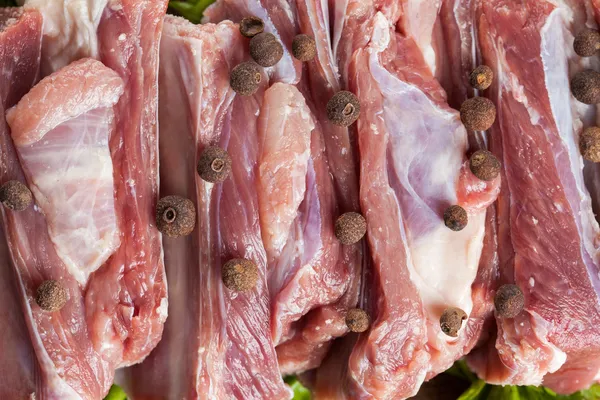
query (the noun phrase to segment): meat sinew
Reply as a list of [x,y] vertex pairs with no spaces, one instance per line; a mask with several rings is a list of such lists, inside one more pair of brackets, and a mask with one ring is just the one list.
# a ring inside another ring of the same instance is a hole
[[[161,157],[162,195],[181,195],[192,200],[197,209],[197,225],[191,236],[180,238],[164,238],[165,256],[170,292],[170,309],[168,322],[161,343],[148,359],[128,372],[126,378],[131,395],[136,399],[225,398],[252,399],[285,399],[291,396],[280,375],[269,325],[269,297],[266,278],[266,254],[262,243],[259,216],[260,208],[255,188],[259,179],[259,139],[258,116],[261,110],[272,110],[282,100],[279,94],[295,97],[294,87],[283,84],[270,88],[266,95],[264,83],[253,96],[236,96],[229,84],[229,72],[244,56],[244,40],[237,26],[230,22],[196,26],[178,17],[167,17],[161,47],[160,91]],[[233,258],[245,258],[257,264],[260,277],[254,289],[238,292],[225,286],[222,277],[223,264]],[[222,183],[210,183],[198,176],[197,167],[200,156],[208,146],[218,146],[228,152],[231,159],[231,173]],[[299,146],[299,153],[307,152],[305,138]],[[299,103],[298,118],[311,118],[303,115]],[[266,101],[273,102],[272,108],[265,105]]]

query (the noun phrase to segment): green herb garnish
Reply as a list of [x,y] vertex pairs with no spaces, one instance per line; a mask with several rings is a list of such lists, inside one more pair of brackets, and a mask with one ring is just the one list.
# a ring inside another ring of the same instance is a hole
[[179,15],[185,18],[194,23],[200,23],[204,10],[210,5],[216,1],[214,0],[189,0],[185,1],[169,1],[169,7]]

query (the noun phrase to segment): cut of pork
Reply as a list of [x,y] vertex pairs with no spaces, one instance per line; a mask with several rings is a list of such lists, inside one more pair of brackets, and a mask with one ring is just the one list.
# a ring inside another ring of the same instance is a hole
[[[39,365],[39,378],[36,378],[35,395],[44,398],[99,398],[107,391],[112,379],[106,365],[91,347],[85,319],[82,289],[57,255],[50,237],[44,215],[35,207],[30,207],[26,210],[18,213],[2,208],[4,227],[11,257],[17,274],[16,286],[23,306],[22,310]],[[42,17],[35,11],[25,13],[18,22],[3,31],[2,63],[5,71],[12,71],[13,82],[2,83],[4,105],[14,105],[35,82],[39,69]],[[69,301],[59,312],[49,314],[41,310],[34,300],[35,292],[40,283],[47,279],[57,280],[67,290]],[[1,181],[18,180],[24,182],[24,176],[7,128],[5,124],[0,141],[2,158]],[[11,42],[5,43],[9,35],[14,35]],[[22,35],[19,44],[17,35]],[[35,367],[30,373],[37,373]]]
[[114,133],[114,113],[112,108],[117,102],[123,92],[123,81],[115,72],[103,66],[99,61],[85,59],[74,63],[45,79],[31,90],[15,107],[8,112],[6,118],[11,128],[11,136],[18,152],[31,189],[42,212],[46,217],[50,236],[58,254],[73,276],[84,286],[90,274],[100,267],[119,246],[120,240],[114,201],[113,167],[108,145],[109,139]]
[[[233,0],[218,1],[205,12],[206,19],[212,21],[228,18],[237,21],[245,16],[253,14],[265,19],[268,31],[275,33],[288,50],[295,34],[304,33],[316,38],[317,56],[304,70],[296,69],[297,78],[283,78],[281,73],[271,74],[272,81],[298,82],[298,87],[315,118],[315,129],[312,135],[310,166],[314,166],[314,173],[308,172],[306,183],[299,182],[296,192],[304,192],[304,201],[297,207],[287,211],[296,215],[290,231],[303,237],[303,249],[290,241],[287,247],[288,251],[269,261],[270,289],[272,296],[272,328],[282,372],[300,372],[318,366],[328,350],[328,342],[348,332],[343,318],[347,309],[356,306],[364,252],[361,244],[342,247],[333,236],[333,222],[342,212],[359,211],[356,153],[348,129],[334,126],[326,119],[326,103],[340,88],[332,48],[329,26],[329,5],[322,1],[302,1],[292,2],[273,0],[248,2]],[[291,61],[284,57],[277,66],[278,71],[287,63],[298,68],[298,60]],[[263,231],[269,230],[263,217]],[[286,231],[283,237],[293,238]],[[279,218],[273,215],[271,221]]]
[[[266,283],[266,254],[262,243],[257,194],[259,149],[258,130],[258,117],[261,110],[274,110],[263,104],[264,83],[253,96],[244,97],[236,95],[229,86],[229,71],[244,59],[246,41],[233,23],[194,25],[180,18],[166,17],[161,48],[160,90],[161,156],[161,194],[185,196],[195,202],[198,218],[195,231],[188,237],[164,240],[170,297],[169,316],[162,341],[151,355],[141,364],[126,371],[123,380],[132,399],[179,399],[183,398],[248,399],[288,399],[292,394],[282,381],[270,332],[269,294]],[[228,259],[241,257],[252,260],[259,266],[260,278],[256,287],[246,292],[235,292],[225,287],[222,281],[221,267]],[[217,145],[227,150],[232,159],[231,175],[222,183],[212,184],[201,180],[196,171],[197,159],[208,145]],[[294,87],[282,84],[272,90],[293,93]],[[300,155],[306,152],[306,136],[300,145]],[[279,101],[278,95],[266,101]],[[300,119],[310,117],[297,113]]]
[[[115,367],[138,362],[148,354],[160,339],[167,310],[166,288],[160,236],[153,223],[158,190],[157,91],[158,45],[167,1],[124,1],[111,1],[102,14],[97,31],[98,55],[112,71],[96,61],[83,61],[70,67],[76,69],[89,63],[98,65],[81,75],[90,87],[83,87],[85,94],[96,93],[77,102],[63,101],[69,98],[76,99],[82,82],[78,80],[59,79],[45,90],[42,85],[32,92],[30,100],[39,95],[62,98],[49,104],[41,102],[31,111],[35,117],[26,122],[18,118],[19,113],[26,113],[29,107],[24,104],[14,110],[15,137],[37,204],[20,213],[5,212],[5,225],[7,240],[18,278],[23,286],[22,299],[31,338],[40,366],[43,389],[39,395],[54,398],[102,398],[111,387]],[[111,238],[101,250],[105,253],[72,249],[68,240],[60,242],[60,234],[77,235],[59,224],[66,219],[57,217],[62,197],[81,207],[90,207],[86,217],[95,219],[95,227],[86,223],[86,228],[98,230],[99,236],[87,235],[86,239],[93,241]],[[68,302],[58,313],[43,312],[33,300],[37,287],[46,279],[56,279],[68,292]],[[24,175],[7,133],[2,144],[3,163],[2,182],[14,179],[24,181]],[[69,181],[78,166],[93,162],[112,163],[112,172],[84,168],[80,171],[90,193],[78,192],[86,199],[68,196],[81,188]],[[48,185],[36,162],[45,157],[46,167],[64,168],[65,173],[60,185]],[[45,152],[44,141],[71,156],[89,149],[97,157],[74,157],[70,168],[63,165],[70,160],[59,159]],[[86,274],[77,274],[67,260],[90,264],[83,266],[88,271],[98,268],[86,281]],[[61,136],[73,134],[82,140],[76,147],[70,142],[60,144]],[[94,73],[98,68],[108,72],[109,81],[94,82]],[[81,43],[72,40],[64,53],[77,54]],[[70,18],[90,18],[89,13],[71,14]],[[40,59],[30,64],[37,77]],[[115,210],[117,227],[112,226],[111,206]],[[108,260],[98,267],[116,246],[121,243]],[[90,182],[103,190],[94,194]],[[109,82],[121,82],[117,91]],[[43,134],[42,144],[34,142]],[[56,14],[50,13],[43,18],[54,18]],[[36,50],[39,58],[40,44],[38,40]],[[108,204],[114,195],[114,206]]]
[[[374,263],[372,297],[370,301],[374,320],[371,329],[360,337],[350,356],[346,386],[348,398],[405,398],[415,394],[423,380],[443,371],[474,345],[482,325],[480,318],[471,318],[455,340],[445,336],[439,326],[440,315],[446,307],[459,307],[470,315],[475,312],[472,285],[476,280],[484,235],[486,207],[494,201],[498,191],[499,179],[487,184],[476,179],[468,169],[465,153],[467,136],[456,111],[451,110],[445,102],[445,94],[433,76],[414,40],[395,33],[385,15],[372,9],[369,17],[363,12],[358,20],[348,19],[348,30],[342,33],[339,46],[346,51],[351,47],[344,41],[353,40],[355,31],[368,32],[368,44],[353,51],[350,65],[339,69],[347,70],[350,87],[358,96],[363,108],[357,125],[361,158],[361,200],[368,224],[368,238]],[[445,208],[453,204],[461,204],[469,212],[469,224],[462,232],[454,232],[445,227],[442,217]],[[340,393],[330,388],[317,388],[317,393]]]
[[[27,317],[24,312],[22,291],[23,287],[15,274],[4,232],[4,223],[0,235],[0,369],[0,399],[21,399],[42,394],[42,374],[29,336]],[[10,141],[7,125],[4,120],[5,110],[13,105],[29,90],[36,80],[39,67],[42,19],[40,14],[36,12],[23,13],[20,8],[0,9],[0,68],[4,72],[0,81],[1,110],[2,120],[0,124],[0,176],[3,182],[6,177],[9,164],[13,157],[5,151]]]
[[490,129],[491,149],[502,158],[504,169],[504,181],[498,204],[498,236],[501,283],[516,283],[525,294],[525,309],[514,319],[497,319],[497,338],[492,348],[483,348],[469,358],[471,367],[483,378],[493,383],[510,384],[544,384],[561,393],[567,393],[586,388],[598,378],[600,343],[595,332],[600,317],[597,239],[599,231],[582,175],[583,164],[578,148],[577,132],[581,127],[574,100],[570,97],[569,78],[569,61],[573,58],[569,17],[570,11],[550,1],[526,2],[491,1],[483,3],[478,20],[478,37],[484,62],[494,70],[496,78],[488,96],[497,104],[498,122]]
[[161,236],[155,226],[155,209],[159,191],[158,126],[158,87],[159,47],[167,0],[120,0],[108,2],[98,27],[99,59],[108,67],[114,70],[125,82],[124,92],[115,108],[116,135],[111,136],[109,143],[115,176],[116,205],[120,228],[123,233],[120,247],[104,266],[95,272],[86,291],[86,304],[87,324],[92,326],[95,349],[102,351],[105,357],[115,360],[117,365],[134,364],[144,359],[160,340],[168,306]]

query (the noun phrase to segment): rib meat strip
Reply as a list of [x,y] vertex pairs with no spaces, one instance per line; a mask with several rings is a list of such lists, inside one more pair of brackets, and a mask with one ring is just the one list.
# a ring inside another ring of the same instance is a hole
[[[0,234],[0,367],[2,371],[0,377],[0,399],[19,399],[42,394],[42,375],[29,334],[27,320],[24,310],[22,290],[24,289],[15,272],[4,233],[6,227],[3,222]],[[20,8],[2,8],[0,12],[0,68],[4,73],[0,83],[0,90],[2,123],[0,123],[0,177],[5,180],[11,156],[4,151],[10,143],[7,124],[4,120],[5,110],[15,104],[31,87],[37,79],[40,55],[42,18],[38,12],[24,12]]]
[[[266,272],[267,257],[262,241],[259,215],[260,207],[256,192],[259,178],[259,113],[273,111],[273,119],[278,115],[276,106],[282,101],[298,102],[297,118],[311,118],[302,108],[301,99],[291,86],[282,83],[272,87],[266,95],[264,83],[255,95],[244,97],[236,95],[229,86],[229,71],[245,57],[245,40],[234,23],[194,25],[180,18],[167,16],[161,46],[160,90],[161,156],[162,195],[183,195],[196,203],[197,223],[192,235],[176,239],[164,238],[165,254],[170,296],[170,311],[162,341],[155,350],[143,363],[128,370],[125,379],[131,399],[227,398],[232,399],[289,399],[292,394],[283,382],[270,333],[270,314]],[[210,145],[216,145],[227,150],[232,159],[232,174],[222,183],[213,184],[203,181],[195,170],[201,151]],[[256,287],[248,292],[235,292],[223,286],[221,266],[231,258],[248,258],[259,266],[260,278]],[[308,133],[301,133],[299,142],[300,168],[305,165]]]
[[470,358],[470,364],[479,375],[492,383],[513,384],[543,384],[561,393],[568,393],[588,387],[596,379],[600,365],[598,361],[599,347],[598,336],[594,334],[600,315],[598,292],[599,282],[597,242],[599,231],[582,175],[583,163],[579,152],[577,134],[581,128],[581,121],[570,96],[569,77],[569,60],[573,58],[568,9],[553,2],[522,2],[493,1],[483,3],[478,20],[479,41],[484,62],[494,69],[496,80],[488,94],[498,108],[498,119],[491,131],[491,148],[503,161],[505,178],[498,204],[498,236],[502,283],[516,283],[525,294],[525,310],[513,319],[497,319],[497,337],[494,350],[484,349]]
[[[414,40],[394,32],[386,15],[373,9],[370,17],[363,11],[358,20],[349,19],[348,25],[357,24],[361,32],[368,32],[369,43],[354,50],[347,70],[350,87],[359,98],[364,108],[357,124],[361,157],[361,201],[368,223],[368,239],[374,262],[374,284],[371,303],[374,319],[371,329],[360,337],[350,356],[347,396],[351,398],[405,398],[415,394],[423,380],[443,371],[473,346],[481,328],[481,321],[475,318],[464,326],[456,340],[444,335],[439,328],[439,318],[446,307],[459,307],[469,315],[474,311],[472,285],[476,278],[483,243],[486,207],[495,200],[499,185],[498,179],[487,184],[472,176],[466,161],[467,136],[456,111],[449,108],[445,101],[445,94],[433,76]],[[442,217],[445,208],[453,204],[461,204],[469,214],[469,223],[462,232],[454,232],[445,227]],[[342,35],[339,46],[346,50],[352,47],[344,40],[354,40],[355,29]]]

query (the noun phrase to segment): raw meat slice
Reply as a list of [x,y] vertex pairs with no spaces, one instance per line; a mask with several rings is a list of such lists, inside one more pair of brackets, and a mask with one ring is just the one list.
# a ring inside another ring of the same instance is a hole
[[599,230],[592,211],[591,202],[583,181],[583,163],[578,149],[576,133],[581,125],[575,109],[565,102],[569,98],[569,59],[573,57],[571,50],[572,39],[564,9],[553,2],[523,2],[492,1],[483,3],[478,23],[479,41],[484,61],[493,69],[497,77],[488,94],[498,107],[498,120],[491,130],[491,149],[503,159],[505,178],[498,204],[498,232],[500,269],[502,282],[516,283],[524,291],[526,309],[513,319],[497,319],[498,331],[494,352],[484,349],[473,356],[470,363],[479,375],[491,382],[523,384],[544,384],[561,393],[567,393],[587,387],[595,380],[600,366],[598,361],[599,343],[593,332],[600,316],[598,302],[598,255],[596,241]]
[[[33,344],[41,367],[45,390],[56,398],[103,398],[112,383],[115,367],[141,361],[152,349],[160,338],[167,310],[167,304],[161,238],[153,223],[158,189],[157,99],[158,45],[167,1],[112,0],[103,12],[97,31],[100,57],[105,65],[114,70],[125,83],[123,94],[114,108],[115,131],[108,142],[114,171],[115,204],[119,229],[122,233],[121,245],[108,261],[90,276],[86,287],[82,287],[73,277],[56,252],[49,236],[46,218],[37,206],[20,213],[6,213],[5,223],[9,247],[17,273],[23,285],[27,319]],[[59,313],[43,313],[32,298],[38,285],[45,279],[56,279],[67,289],[69,301]],[[3,182],[12,179],[24,180],[10,138],[5,137],[1,147],[8,167],[0,177]],[[75,41],[67,51],[75,55],[80,44]],[[38,69],[39,58],[32,66]],[[83,14],[72,18],[89,18]],[[106,97],[114,96],[114,89]]]
[[[361,155],[361,202],[367,218],[369,242],[374,260],[373,325],[367,334],[360,336],[349,360],[349,397],[405,398],[415,394],[423,380],[444,370],[473,346],[481,326],[480,319],[472,319],[461,331],[458,339],[452,339],[444,335],[439,328],[439,317],[447,306],[461,307],[468,315],[473,312],[471,284],[475,281],[484,236],[485,208],[495,200],[499,184],[498,180],[487,184],[478,180],[470,173],[465,159],[466,133],[456,113],[446,105],[444,92],[432,76],[420,50],[412,39],[395,33],[384,14],[373,10],[370,19],[363,14],[359,17],[367,22],[361,32],[370,32],[368,48],[357,48],[347,69],[350,87],[358,96],[364,106],[358,124],[359,143]],[[469,213],[469,225],[462,232],[453,232],[446,228],[441,217],[445,208],[452,204],[461,204]],[[343,42],[354,39],[351,33],[339,41],[342,48],[352,48]],[[361,21],[348,21],[349,27],[359,25]]]
[[[263,102],[264,86],[254,95],[247,97],[236,96],[229,86],[229,71],[244,58],[244,39],[239,33],[239,28],[232,23],[194,25],[180,18],[168,16],[166,20],[161,45],[160,98],[162,194],[167,195],[177,194],[192,199],[196,205],[198,214],[197,226],[191,236],[177,239],[164,238],[165,254],[170,293],[170,311],[162,341],[143,363],[126,371],[125,383],[133,399],[225,398],[246,399],[287,399],[292,395],[283,382],[278,366],[269,326],[269,297],[266,281],[266,254],[262,244],[256,191],[259,151],[257,119]],[[234,256],[253,259],[259,267],[261,277],[256,288],[248,292],[233,292],[223,286],[220,266]],[[228,150],[233,162],[230,177],[222,184],[211,184],[201,180],[196,172],[196,163],[200,154],[207,145],[218,145]],[[283,90],[292,92],[293,88],[282,85]]]
[[[312,150],[311,161],[315,168],[315,174],[308,183],[314,185],[314,191],[307,185],[307,195],[298,212],[304,219],[298,218],[295,232],[305,232],[300,226],[316,228],[312,221],[334,221],[342,212],[359,210],[358,201],[358,183],[354,145],[351,141],[348,129],[335,126],[328,122],[325,111],[327,101],[340,89],[332,49],[329,28],[329,4],[324,1],[306,1],[288,2],[282,6],[279,1],[245,2],[226,0],[218,1],[206,11],[207,18],[213,21],[225,18],[239,19],[252,13],[259,16],[272,15],[272,20],[283,44],[289,46],[295,33],[307,33],[316,39],[318,57],[308,63],[298,87],[316,118],[311,146]],[[271,294],[276,296],[273,303],[274,339],[278,346],[279,362],[284,372],[299,372],[318,366],[327,351],[327,342],[346,333],[347,329],[343,320],[347,308],[356,306],[363,253],[361,245],[340,247],[327,223],[321,223],[319,236],[303,235],[310,240],[318,240],[320,246],[310,263],[304,262],[301,269],[296,268],[298,257],[292,262],[288,253],[279,258],[275,273],[278,278],[294,276],[279,290],[270,285]],[[297,322],[290,329],[289,324],[311,310],[304,320]],[[312,212],[315,218],[307,218],[306,212]],[[307,261],[310,254],[303,253],[303,258]],[[282,17],[282,10],[286,10],[286,17]],[[281,80],[280,76],[274,75],[275,80]],[[299,73],[293,83],[301,78]],[[313,276],[309,281],[307,271]],[[283,320],[278,315],[286,316]]]
[[[0,232],[0,368],[0,399],[20,399],[43,393],[40,387],[42,375],[28,331],[27,317],[24,312],[22,285],[15,273],[4,232],[6,227],[3,222]],[[0,81],[0,114],[1,118],[0,131],[0,182],[4,182],[10,159],[4,150],[7,142],[10,138],[4,117],[6,109],[13,106],[34,84],[38,74],[41,42],[42,16],[36,12],[25,12],[18,8],[1,8],[0,13],[0,69],[4,72]]]
[[[315,126],[303,96],[294,86],[275,83],[265,94],[258,124],[259,161],[258,188],[257,186],[263,241],[268,260],[280,258],[288,239],[292,224],[296,218],[297,211],[305,196],[307,186],[306,177],[309,167],[311,134]],[[296,246],[303,246],[302,237],[292,240]],[[269,286],[274,289],[275,284]]]
[[45,79],[37,85],[13,108],[7,112],[7,120],[11,128],[11,134],[36,201],[47,221],[50,235],[58,254],[73,276],[84,286],[90,274],[100,267],[119,246],[120,240],[114,201],[113,169],[108,144],[113,128],[113,107],[123,92],[123,81],[115,72],[103,66],[99,61],[85,59],[71,64]]
[[316,305],[324,304],[340,296],[346,286],[342,277],[335,275],[335,265],[340,248],[332,228],[333,190],[324,154],[324,146],[321,136],[321,129],[315,127],[312,114],[299,90],[289,85],[276,83],[266,92],[258,122],[259,148],[259,160],[258,195],[261,212],[261,223],[268,263],[269,288],[272,304],[271,330],[275,345],[289,339],[291,324]]
[[[35,396],[42,398],[101,398],[108,388],[112,380],[111,372],[98,354],[91,348],[86,324],[80,322],[85,320],[81,288],[57,256],[49,236],[44,216],[35,207],[17,213],[2,208],[4,227],[11,257],[17,274],[18,290],[32,345],[39,363],[39,372],[35,369],[31,372],[35,374]],[[0,35],[2,44],[1,53],[2,70],[8,72],[11,79],[0,82],[4,108],[14,105],[33,85],[37,79],[40,64],[42,17],[37,11],[27,11],[16,21],[9,22]],[[38,285],[45,279],[56,279],[67,289],[69,300],[61,312],[47,313],[42,311],[33,298]],[[25,180],[6,125],[2,124],[0,140],[0,152],[1,158],[0,181]]]
[[218,0],[204,11],[203,18],[203,23],[210,22],[215,23],[226,20],[238,22],[243,18],[251,15],[261,18],[265,24],[265,32],[269,32],[275,35],[283,45],[284,52],[283,57],[276,65],[267,69],[272,82],[280,82],[294,84],[299,81],[301,74],[301,63],[292,56],[291,49],[292,41],[297,29],[294,2],[287,0]]
[[21,294],[19,290],[19,284],[12,268],[9,252],[3,231],[0,231],[0,255],[1,259],[0,270],[0,347],[2,354],[0,361],[0,367],[3,372],[0,378],[0,398],[7,399],[20,399],[29,398],[39,392],[36,387],[39,383],[37,380],[40,374],[39,367],[29,336],[25,319],[20,302]]
[[95,272],[86,290],[85,298],[87,322],[92,327],[94,348],[102,352],[105,358],[114,360],[117,365],[129,365],[143,360],[160,340],[168,306],[161,236],[155,226],[155,206],[159,194],[158,145],[158,57],[163,21],[167,6],[167,0],[121,0],[108,2],[97,31],[100,60],[119,75],[125,83],[124,92],[115,108],[116,135],[111,136],[109,145],[115,173],[116,205],[120,228],[123,233],[120,247],[104,266]]

